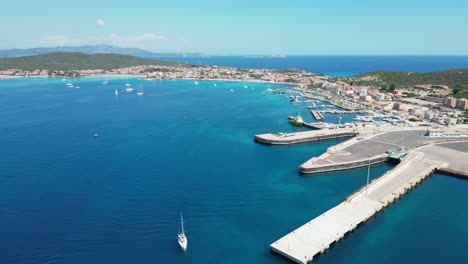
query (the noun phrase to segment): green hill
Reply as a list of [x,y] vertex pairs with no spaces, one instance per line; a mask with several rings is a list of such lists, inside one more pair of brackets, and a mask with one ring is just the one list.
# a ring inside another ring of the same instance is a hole
[[449,70],[425,73],[394,72],[392,71],[379,71],[366,73],[351,77],[342,78],[343,81],[359,85],[366,85],[377,86],[387,88],[391,86],[397,87],[412,87],[416,85],[423,85],[427,84],[436,85],[446,85],[452,89],[452,95],[456,97],[468,97],[468,69],[453,69]]
[[184,64],[174,62],[155,60],[148,60],[128,55],[114,54],[101,54],[89,55],[81,53],[58,52],[54,53],[47,53],[49,54],[12,58],[0,58],[0,70],[12,69],[33,70],[37,69],[69,71],[73,70],[102,69],[107,70],[142,65],[178,66],[183,66]]

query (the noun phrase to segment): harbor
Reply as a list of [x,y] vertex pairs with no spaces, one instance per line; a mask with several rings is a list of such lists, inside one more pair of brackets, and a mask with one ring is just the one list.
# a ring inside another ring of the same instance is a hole
[[468,166],[461,161],[468,160],[468,141],[462,141],[455,143],[446,143],[424,146],[412,150],[396,167],[369,183],[369,175],[367,179],[367,184],[350,195],[341,203],[276,241],[270,245],[271,250],[297,263],[307,263],[313,260],[315,256],[325,252],[333,244],[341,240],[349,233],[391,204],[416,186],[435,171],[443,172],[449,170],[456,175],[465,175],[468,170]]
[[[468,165],[462,162],[468,160],[468,132],[466,127],[449,127],[437,132],[417,126],[408,126],[392,124],[380,125],[366,125],[373,120],[367,121],[364,117],[360,117],[365,122],[362,126],[355,125],[351,127],[320,122],[308,123],[301,120],[303,125],[317,130],[289,133],[273,133],[254,135],[254,140],[258,143],[270,145],[289,145],[313,142],[336,138],[350,138],[340,143],[330,147],[320,156],[311,158],[299,166],[299,172],[303,175],[334,172],[364,167],[368,166],[367,184],[349,195],[341,203],[274,242],[270,244],[270,250],[297,263],[307,263],[313,260],[315,256],[325,252],[333,244],[341,240],[349,233],[391,204],[435,172],[462,179],[468,179]],[[398,165],[381,176],[369,182],[369,173],[372,165],[388,162]],[[322,112],[311,110],[312,115],[317,119],[321,119]]]

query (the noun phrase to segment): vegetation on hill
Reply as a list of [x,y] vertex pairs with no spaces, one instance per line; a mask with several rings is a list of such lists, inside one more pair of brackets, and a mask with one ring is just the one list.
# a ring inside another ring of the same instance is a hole
[[356,85],[367,85],[380,87],[384,90],[392,91],[396,88],[405,87],[413,87],[416,85],[443,85],[448,86],[451,90],[451,96],[458,97],[468,97],[468,69],[453,69],[451,70],[439,71],[435,72],[423,73],[395,72],[391,71],[379,71],[366,73],[351,77],[342,78],[343,81]]
[[174,62],[155,60],[148,60],[128,55],[114,54],[103,54],[89,55],[80,53],[57,52],[41,55],[12,58],[0,58],[0,70],[13,69],[18,69],[31,71],[36,69],[45,70],[71,71],[74,70],[86,70],[99,69],[108,70],[133,66],[146,65],[173,66],[181,66],[185,64]]

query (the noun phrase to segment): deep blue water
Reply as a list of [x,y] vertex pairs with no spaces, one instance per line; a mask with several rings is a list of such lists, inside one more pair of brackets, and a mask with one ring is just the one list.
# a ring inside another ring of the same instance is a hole
[[[255,90],[244,89],[242,83],[217,82],[217,88],[209,82],[201,81],[198,87],[187,81],[141,81],[145,91],[143,98],[123,92],[125,79],[111,79],[107,86],[101,85],[103,78],[80,79],[81,90],[66,88],[63,81],[56,79],[20,79],[0,80],[0,263],[291,263],[269,251],[269,244],[340,202],[349,194],[366,182],[366,168],[362,169],[304,177],[297,174],[299,164],[321,153],[342,139],[289,147],[274,147],[255,144],[252,135],[272,131],[294,131],[285,118],[301,110],[310,119],[310,114],[299,105],[291,105],[283,95],[265,93],[267,85],[253,84]],[[435,175],[397,203],[374,218],[319,258],[315,263],[441,263],[468,263],[468,258],[464,251],[468,236],[468,214],[465,203],[468,198],[466,181]],[[181,253],[176,241],[180,211],[184,213],[189,244],[187,253]],[[372,177],[379,176],[392,166],[385,164],[371,168]],[[113,93],[117,87],[121,94],[116,97]],[[131,79],[135,87],[140,81]]]
[[368,56],[329,56],[325,55],[321,56],[316,55],[314,56],[288,56],[284,58],[253,57],[237,56],[222,56],[196,57],[154,58],[156,59],[171,60],[194,64],[226,66],[241,68],[264,69],[285,69],[294,68],[316,73],[324,74],[332,76],[349,76],[367,72],[382,70],[393,71],[420,72],[427,72],[468,67],[468,56],[386,56],[380,55]]

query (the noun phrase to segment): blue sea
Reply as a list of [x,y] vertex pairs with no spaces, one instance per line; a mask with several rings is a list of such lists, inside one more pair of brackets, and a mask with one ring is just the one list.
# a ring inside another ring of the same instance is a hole
[[153,58],[156,59],[178,61],[193,64],[214,65],[241,68],[262,69],[288,69],[293,68],[326,75],[339,77],[356,75],[362,73],[381,70],[392,71],[419,72],[428,72],[461,68],[468,68],[468,56],[426,56],[422,55],[418,56],[386,56],[382,55],[378,56],[366,56],[350,55],[346,56],[338,55],[333,56],[327,55],[311,55],[307,56],[289,56],[282,58],[242,56],[219,56],[195,57]]
[[[252,139],[255,134],[270,132],[289,132],[298,130],[288,124],[286,117],[300,112],[308,122],[313,119],[303,105],[292,105],[284,95],[267,93],[268,85],[236,83],[200,81],[198,87],[189,81],[152,81],[128,79],[136,88],[141,83],[145,93],[142,97],[123,91],[126,78],[111,78],[106,86],[102,84],[103,78],[79,79],[80,89],[69,89],[61,79],[0,79],[0,263],[221,263],[291,263],[269,251],[269,244],[344,200],[348,195],[366,182],[366,168],[304,177],[298,174],[298,166],[309,158],[322,154],[327,148],[344,140],[333,140],[295,146],[275,147],[256,144]],[[313,262],[322,263],[468,263],[468,256],[465,252],[468,237],[467,182],[441,175],[434,175],[410,193],[352,233]],[[180,212],[183,212],[188,243],[188,252],[182,252],[177,243]],[[378,177],[393,166],[382,164],[371,168],[371,178]],[[288,88],[273,84],[270,88]],[[121,93],[114,97],[114,89]]]

